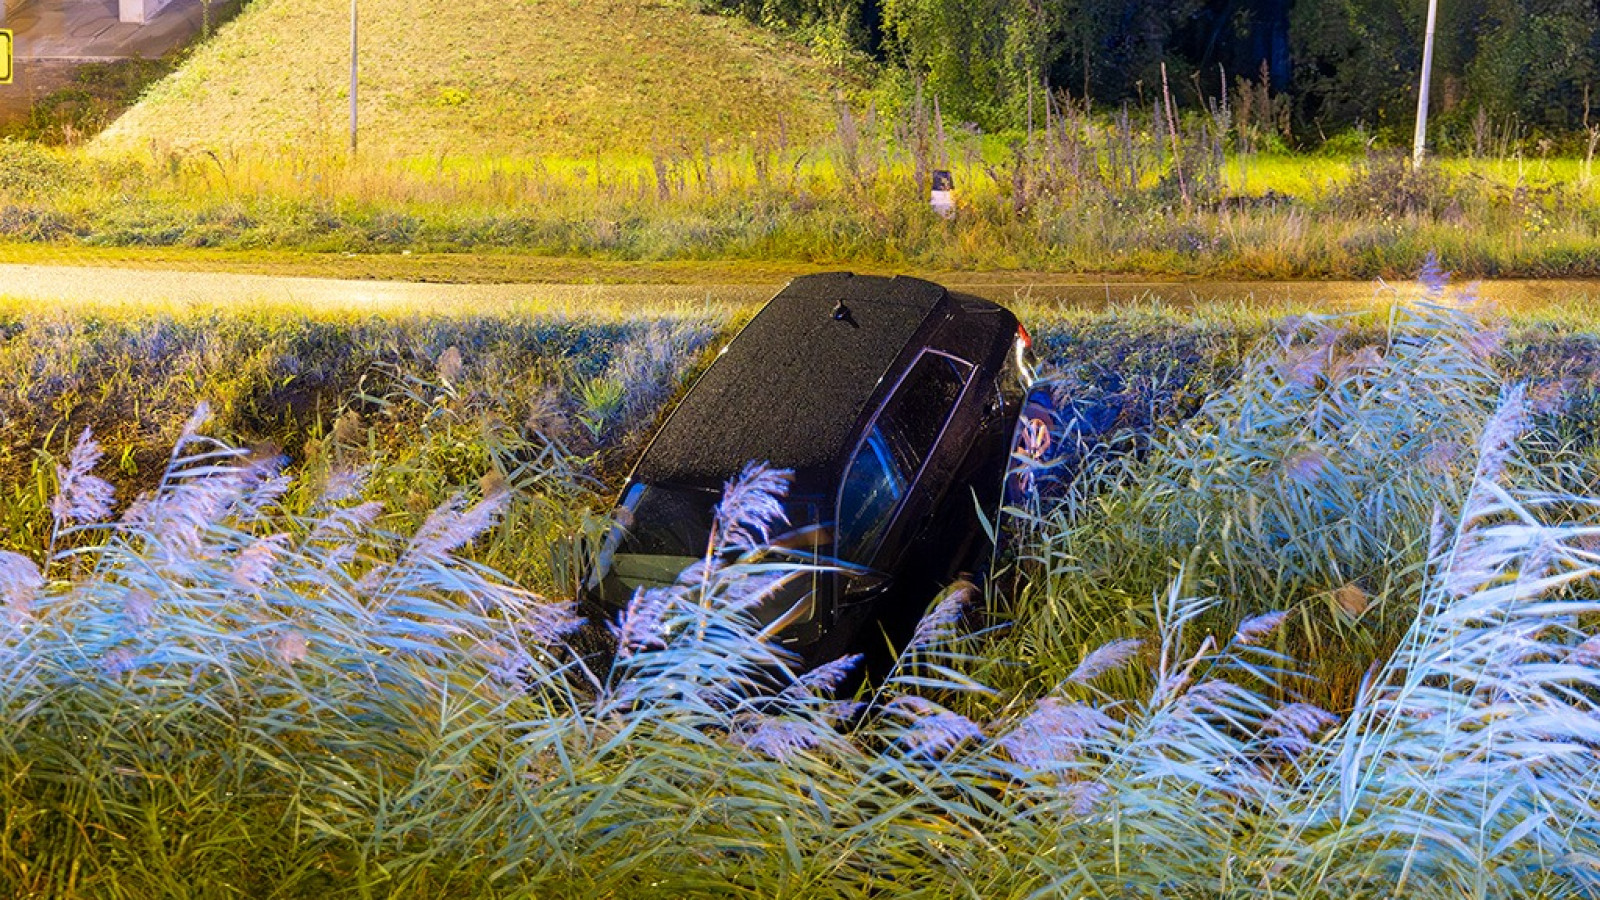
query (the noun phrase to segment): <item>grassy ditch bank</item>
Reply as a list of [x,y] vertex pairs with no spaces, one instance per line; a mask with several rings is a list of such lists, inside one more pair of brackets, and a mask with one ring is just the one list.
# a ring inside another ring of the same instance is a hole
[[[887,124],[872,139],[848,130],[817,143],[567,158],[450,156],[421,159],[375,149],[353,162],[341,156],[258,156],[225,147],[151,146],[118,154],[8,142],[0,154],[0,242],[70,248],[193,248],[253,254],[294,251],[328,254],[512,254],[597,261],[604,264],[720,261],[740,265],[784,264],[958,271],[1014,269],[1159,278],[1268,279],[1407,277],[1435,250],[1451,269],[1473,277],[1583,277],[1600,275],[1597,187],[1589,158],[1443,159],[1415,172],[1399,155],[1269,157],[1235,152],[1220,137],[1199,135],[1175,158],[1148,134],[1085,120],[1068,133],[1005,138],[952,134],[932,149],[898,144]],[[929,208],[927,170],[936,163],[952,171],[959,187],[954,216],[945,219]]]
[[[1028,317],[1064,402],[1089,397],[1117,413],[1075,482],[1050,484],[1006,518],[1013,554],[985,600],[958,585],[941,597],[897,670],[860,709],[828,694],[838,668],[791,679],[739,611],[764,561],[752,547],[629,610],[616,666],[592,672],[566,650],[570,592],[599,503],[659,411],[736,320],[688,313],[643,321],[493,316],[251,315],[243,311],[101,316],[9,312],[0,359],[19,381],[0,401],[12,434],[0,576],[0,883],[9,893],[93,896],[661,896],[738,891],[770,897],[1079,894],[1337,897],[1391,889],[1412,896],[1580,896],[1592,889],[1596,803],[1587,753],[1594,722],[1598,457],[1592,445],[1600,341],[1572,322],[1499,320],[1432,277],[1392,308],[1345,319],[1138,307]],[[759,472],[731,487],[722,514],[750,525],[783,477]]]

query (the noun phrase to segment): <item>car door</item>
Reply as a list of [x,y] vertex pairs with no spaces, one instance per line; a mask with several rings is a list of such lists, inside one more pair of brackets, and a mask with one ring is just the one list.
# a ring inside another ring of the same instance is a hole
[[845,470],[838,503],[836,553],[843,560],[892,572],[934,509],[965,450],[965,440],[956,448],[941,440],[971,380],[974,368],[969,362],[939,350],[925,349],[919,354],[866,429]]

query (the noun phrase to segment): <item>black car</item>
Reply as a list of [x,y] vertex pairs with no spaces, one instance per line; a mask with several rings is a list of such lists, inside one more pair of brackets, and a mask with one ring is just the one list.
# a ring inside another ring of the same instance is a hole
[[923,280],[837,274],[798,277],[773,298],[723,350],[670,414],[637,464],[618,501],[617,522],[589,582],[591,606],[599,616],[615,616],[638,588],[668,584],[706,551],[715,503],[724,484],[752,460],[794,471],[785,506],[790,530],[772,540],[777,549],[796,559],[834,564],[774,595],[757,613],[777,641],[809,668],[854,651],[881,656],[888,640],[903,640],[938,590],[954,577],[983,567],[992,548],[979,514],[993,521],[1001,501],[1018,418],[1032,375],[1029,337],[1011,311]]

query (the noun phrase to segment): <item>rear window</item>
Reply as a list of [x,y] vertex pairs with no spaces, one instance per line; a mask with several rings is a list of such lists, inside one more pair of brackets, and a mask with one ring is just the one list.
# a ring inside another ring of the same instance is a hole
[[838,524],[838,550],[842,559],[864,561],[887,528],[893,513],[930,454],[973,369],[969,363],[937,352],[923,352],[871,426],[848,467],[841,491]]

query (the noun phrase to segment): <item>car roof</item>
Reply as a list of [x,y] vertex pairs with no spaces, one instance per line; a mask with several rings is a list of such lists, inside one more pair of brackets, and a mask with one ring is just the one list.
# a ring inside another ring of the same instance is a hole
[[[891,381],[946,319],[981,306],[987,311],[1001,309],[984,301],[950,294],[944,287],[917,279],[832,273],[797,278],[776,295],[723,350],[667,419],[635,469],[634,481],[718,487],[752,459],[797,471],[793,493],[828,491],[885,380]],[[848,321],[834,318],[840,301],[849,309]]]

